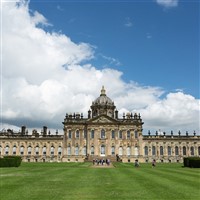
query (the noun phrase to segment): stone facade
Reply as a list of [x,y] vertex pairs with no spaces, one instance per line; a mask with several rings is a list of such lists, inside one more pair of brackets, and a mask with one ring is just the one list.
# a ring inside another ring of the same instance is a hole
[[92,103],[91,108],[88,112],[87,118],[84,118],[82,114],[66,114],[63,124],[64,126],[64,134],[62,135],[47,133],[47,127],[43,126],[43,131],[39,134],[36,129],[32,131],[32,135],[27,134],[25,126],[22,126],[20,133],[13,133],[12,130],[2,131],[0,134],[0,155],[21,155],[24,162],[44,162],[48,161],[57,162],[79,162],[90,161],[94,159],[109,159],[112,161],[133,162],[137,159],[141,162],[150,162],[155,159],[159,162],[182,162],[184,156],[200,156],[200,136],[194,132],[192,136],[187,133],[183,136],[179,131],[178,135],[173,133],[160,135],[156,132],[153,136],[149,131],[149,135],[143,135],[142,130],[143,122],[140,115],[136,113],[134,114],[130,113],[124,114],[122,118],[118,118],[118,112],[114,103],[106,94],[105,89],[102,88],[100,96]]

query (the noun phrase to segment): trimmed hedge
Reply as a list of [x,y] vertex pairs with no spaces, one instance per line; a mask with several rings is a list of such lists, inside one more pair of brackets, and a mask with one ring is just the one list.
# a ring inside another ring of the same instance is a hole
[[200,168],[200,157],[188,157],[184,158],[184,167],[199,168]]
[[2,158],[0,158],[0,167],[19,167],[21,163],[22,160],[20,156],[5,156]]

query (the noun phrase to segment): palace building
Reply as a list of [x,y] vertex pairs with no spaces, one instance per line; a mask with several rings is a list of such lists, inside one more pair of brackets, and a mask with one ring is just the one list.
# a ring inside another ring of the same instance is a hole
[[159,162],[182,162],[184,157],[191,156],[196,156],[200,157],[200,136],[194,132],[192,135],[187,132],[184,134],[179,133],[175,134],[172,132],[169,134],[164,133],[160,136],[157,131],[155,134],[148,133],[148,135],[143,135],[143,122],[139,113],[129,113],[123,114],[122,119],[118,115],[118,111],[114,103],[106,94],[104,87],[102,87],[101,94],[97,99],[93,101],[86,118],[81,114],[66,114],[63,122],[64,128],[64,134],[60,135],[56,133],[52,134],[48,131],[46,126],[43,127],[43,131],[39,133],[35,130],[33,130],[31,135],[27,133],[25,126],[22,126],[20,133],[15,133],[11,130],[1,131],[0,136],[0,155],[20,155],[25,162],[78,162],[91,161],[94,159],[109,159],[112,161],[133,162],[137,159],[141,162],[150,162],[155,159]]

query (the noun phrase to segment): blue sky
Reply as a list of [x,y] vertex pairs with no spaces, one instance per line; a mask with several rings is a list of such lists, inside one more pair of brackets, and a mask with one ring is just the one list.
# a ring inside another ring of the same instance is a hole
[[124,72],[122,77],[126,82],[134,81],[144,85],[157,86],[161,87],[168,92],[178,90],[182,90],[187,93],[199,98],[199,2],[195,1],[179,1],[177,6],[167,8],[151,0],[147,1],[75,1],[30,1],[30,9],[40,11],[53,26],[46,27],[48,31],[60,31],[68,36],[76,43],[85,42],[95,47],[95,58],[90,61],[96,68],[101,69],[105,67],[110,67]]
[[106,88],[106,93],[114,102],[121,116],[126,112],[140,113],[144,123],[144,132],[146,133],[150,130],[162,130],[168,132],[174,130],[177,134],[179,130],[191,133],[195,130],[198,134],[200,130],[199,67],[199,1],[161,0],[135,1],[38,1],[15,0],[2,2],[1,19],[1,43],[2,47],[1,76],[2,83],[1,88],[2,95],[1,102],[1,129],[8,128],[18,129],[22,124],[31,129],[39,129],[44,125],[52,129],[58,129],[62,131],[62,122],[66,113],[72,113],[76,112],[83,113],[85,118],[93,101],[99,96],[103,84]]

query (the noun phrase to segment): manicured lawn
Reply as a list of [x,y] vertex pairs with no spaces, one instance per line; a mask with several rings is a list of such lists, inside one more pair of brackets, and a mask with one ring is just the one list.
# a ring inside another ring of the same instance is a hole
[[106,200],[132,200],[136,199],[140,200],[145,199],[151,200],[152,199],[171,199],[175,200],[180,199],[190,199],[195,200],[200,199],[200,169],[183,168],[181,164],[159,164],[153,169],[150,164],[141,164],[141,168],[134,168],[133,164],[116,163],[114,164],[115,168],[91,168],[91,163],[24,163],[18,168],[0,168],[0,200],[60,200],[76,200],[74,199],[83,200],[93,199]]

